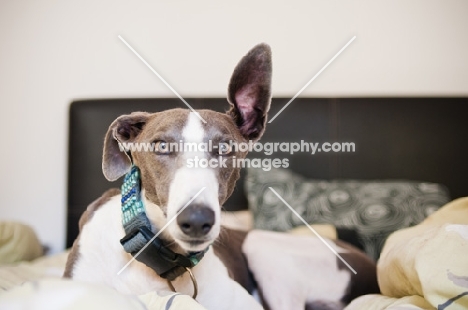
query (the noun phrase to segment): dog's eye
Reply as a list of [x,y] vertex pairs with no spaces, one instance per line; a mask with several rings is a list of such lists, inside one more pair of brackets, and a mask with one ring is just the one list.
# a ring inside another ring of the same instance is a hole
[[157,141],[155,144],[155,152],[158,154],[167,155],[165,154],[170,154],[170,152],[169,143],[168,143],[165,141]]
[[232,148],[230,144],[228,143],[220,143],[218,146],[218,155],[228,155],[232,153]]

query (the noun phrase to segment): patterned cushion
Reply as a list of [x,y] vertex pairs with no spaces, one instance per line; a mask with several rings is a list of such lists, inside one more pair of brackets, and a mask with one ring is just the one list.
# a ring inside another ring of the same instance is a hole
[[268,187],[271,187],[310,224],[325,223],[332,224],[341,228],[355,229],[359,239],[368,255],[377,260],[384,242],[390,233],[396,230],[418,224],[430,214],[442,206],[450,200],[448,192],[445,186],[438,184],[407,181],[378,181],[334,180],[330,181],[318,180],[309,180],[287,169],[277,169],[266,172],[261,169],[254,169],[250,168],[246,181],[246,190],[250,208],[254,215],[254,228],[278,231],[286,231],[303,224],[277,197]]

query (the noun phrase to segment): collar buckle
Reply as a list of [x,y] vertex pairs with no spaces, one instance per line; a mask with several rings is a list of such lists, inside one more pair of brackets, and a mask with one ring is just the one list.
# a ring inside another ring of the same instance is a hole
[[194,267],[203,257],[206,251],[198,252],[191,254],[188,257],[175,252],[165,247],[161,239],[157,237],[148,227],[144,226],[137,227],[120,240],[121,243],[127,252],[131,254],[136,259],[155,271],[160,276],[170,281],[172,281],[184,273],[189,269]]

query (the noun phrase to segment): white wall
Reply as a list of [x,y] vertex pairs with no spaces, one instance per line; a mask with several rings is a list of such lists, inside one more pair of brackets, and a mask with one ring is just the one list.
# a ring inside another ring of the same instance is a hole
[[458,1],[304,1],[186,1],[181,0],[140,2],[124,0],[36,1],[17,0],[13,1],[0,0],[0,100],[2,111],[0,131],[3,135],[0,165],[1,180],[0,219],[20,220],[34,226],[42,241],[57,251],[64,247],[65,227],[67,132],[67,115],[69,102],[75,98],[118,97],[153,97],[174,95],[116,38],[119,34],[126,38],[182,96],[224,96],[227,83],[234,65],[247,50],[258,42],[267,42],[272,46],[274,66],[273,92],[275,96],[292,96],[355,34],[357,39],[301,96],[329,96],[468,95],[468,1]]

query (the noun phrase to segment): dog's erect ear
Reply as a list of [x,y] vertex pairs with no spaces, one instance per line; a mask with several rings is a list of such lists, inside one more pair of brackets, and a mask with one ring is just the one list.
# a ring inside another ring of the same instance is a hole
[[249,51],[248,54],[241,59],[234,71],[229,84],[228,93],[228,101],[232,104],[231,108],[228,112],[234,119],[242,135],[249,140],[258,140],[262,135],[264,131],[271,98],[271,78],[272,72],[271,51],[269,46],[265,44],[259,44]]
[[106,134],[104,143],[102,167],[104,176],[110,181],[114,181],[129,171],[132,163],[130,156],[121,143],[128,143],[133,142],[138,135],[142,130],[146,123],[150,114],[145,112],[135,112],[129,115],[124,115],[117,118],[110,126]]

